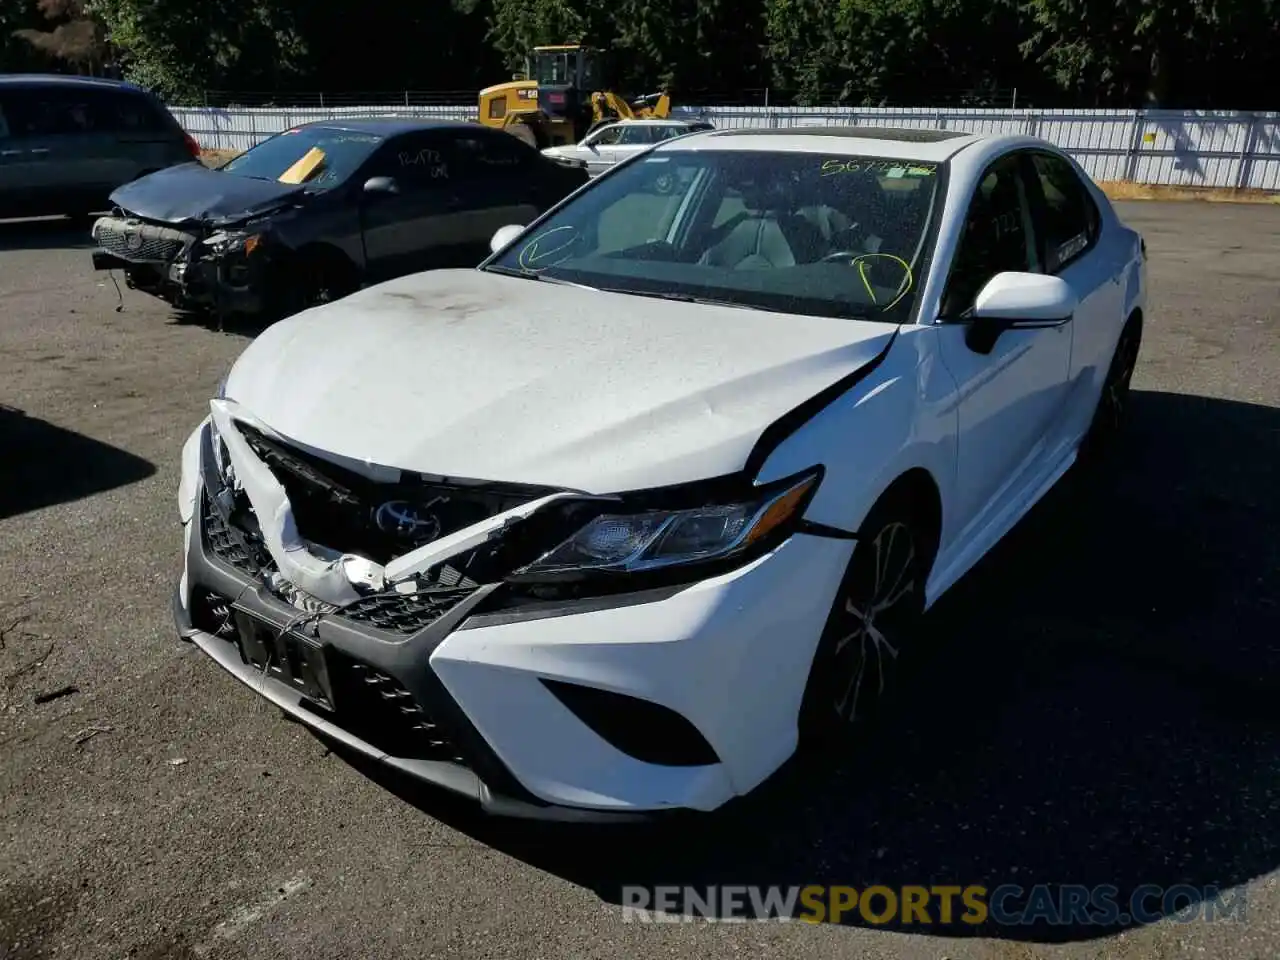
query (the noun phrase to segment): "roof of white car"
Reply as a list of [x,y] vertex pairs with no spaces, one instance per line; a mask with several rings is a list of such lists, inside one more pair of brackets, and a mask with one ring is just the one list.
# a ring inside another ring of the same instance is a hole
[[657,126],[668,125],[686,125],[693,123],[700,122],[697,118],[675,117],[668,117],[666,118],[623,118],[615,121],[616,124],[625,125],[653,125]]
[[987,135],[940,129],[843,126],[821,127],[723,129],[697,134],[672,144],[671,149],[688,150],[732,150],[810,152],[831,154],[881,156],[924,162],[943,162],[974,143],[1003,139],[1001,135]]

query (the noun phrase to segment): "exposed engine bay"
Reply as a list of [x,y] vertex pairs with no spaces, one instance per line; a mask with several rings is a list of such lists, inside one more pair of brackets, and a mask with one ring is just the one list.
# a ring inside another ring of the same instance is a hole
[[176,225],[148,221],[118,209],[110,215],[99,218],[92,227],[92,237],[100,248],[93,255],[95,269],[122,270],[127,287],[155,296],[180,309],[210,309],[225,313],[258,312],[265,301],[262,286],[264,259],[259,235],[203,222]]
[[[352,617],[396,633],[414,633],[482,585],[497,583],[550,550],[601,511],[610,499],[559,490],[427,477],[400,471],[378,480],[314,455],[230,414],[216,402],[203,466],[202,528],[213,554],[260,582],[305,617],[334,614]],[[544,598],[558,597],[562,591],[550,587]]]

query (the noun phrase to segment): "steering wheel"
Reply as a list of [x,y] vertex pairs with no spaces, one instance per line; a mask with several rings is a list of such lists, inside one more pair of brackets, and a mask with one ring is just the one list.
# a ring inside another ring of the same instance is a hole
[[854,261],[861,257],[865,257],[865,252],[857,251],[838,251],[825,255],[820,259],[819,263],[834,262],[840,260],[845,260],[849,261],[851,266],[855,265]]

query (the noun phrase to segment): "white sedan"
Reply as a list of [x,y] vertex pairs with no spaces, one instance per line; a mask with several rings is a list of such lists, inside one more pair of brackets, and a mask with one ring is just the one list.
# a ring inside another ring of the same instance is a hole
[[187,553],[174,607],[181,635],[296,720],[398,770],[476,799],[491,813],[590,819],[713,809],[757,787],[799,749],[864,730],[912,645],[916,621],[1050,489],[1081,453],[1117,430],[1142,337],[1146,296],[1146,246],[1072,159],[1041,139],[937,131],[845,129],[719,131],[672,141],[604,174],[532,224],[501,230],[480,269],[432,271],[377,285],[272,326],[241,354],[184,451],[179,503]]
[[663,141],[690,134],[714,129],[710,122],[688,119],[636,119],[619,121],[601,126],[587,135],[579,143],[543,149],[542,153],[550,158],[583,163],[589,175],[596,176],[612,166]]

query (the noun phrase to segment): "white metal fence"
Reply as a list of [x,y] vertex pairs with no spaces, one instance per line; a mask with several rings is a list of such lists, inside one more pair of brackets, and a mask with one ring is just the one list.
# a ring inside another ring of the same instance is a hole
[[[676,111],[702,116],[721,128],[786,127],[829,125],[935,127],[978,132],[1030,133],[1047,139],[1074,155],[1096,180],[1123,180],[1148,184],[1242,188],[1280,191],[1280,113],[1102,110],[993,110],[989,109],[694,107]],[[316,108],[171,108],[176,118],[206,148],[244,150],[270,135],[304,122],[341,116],[393,115],[475,120],[475,107],[387,106]]]

